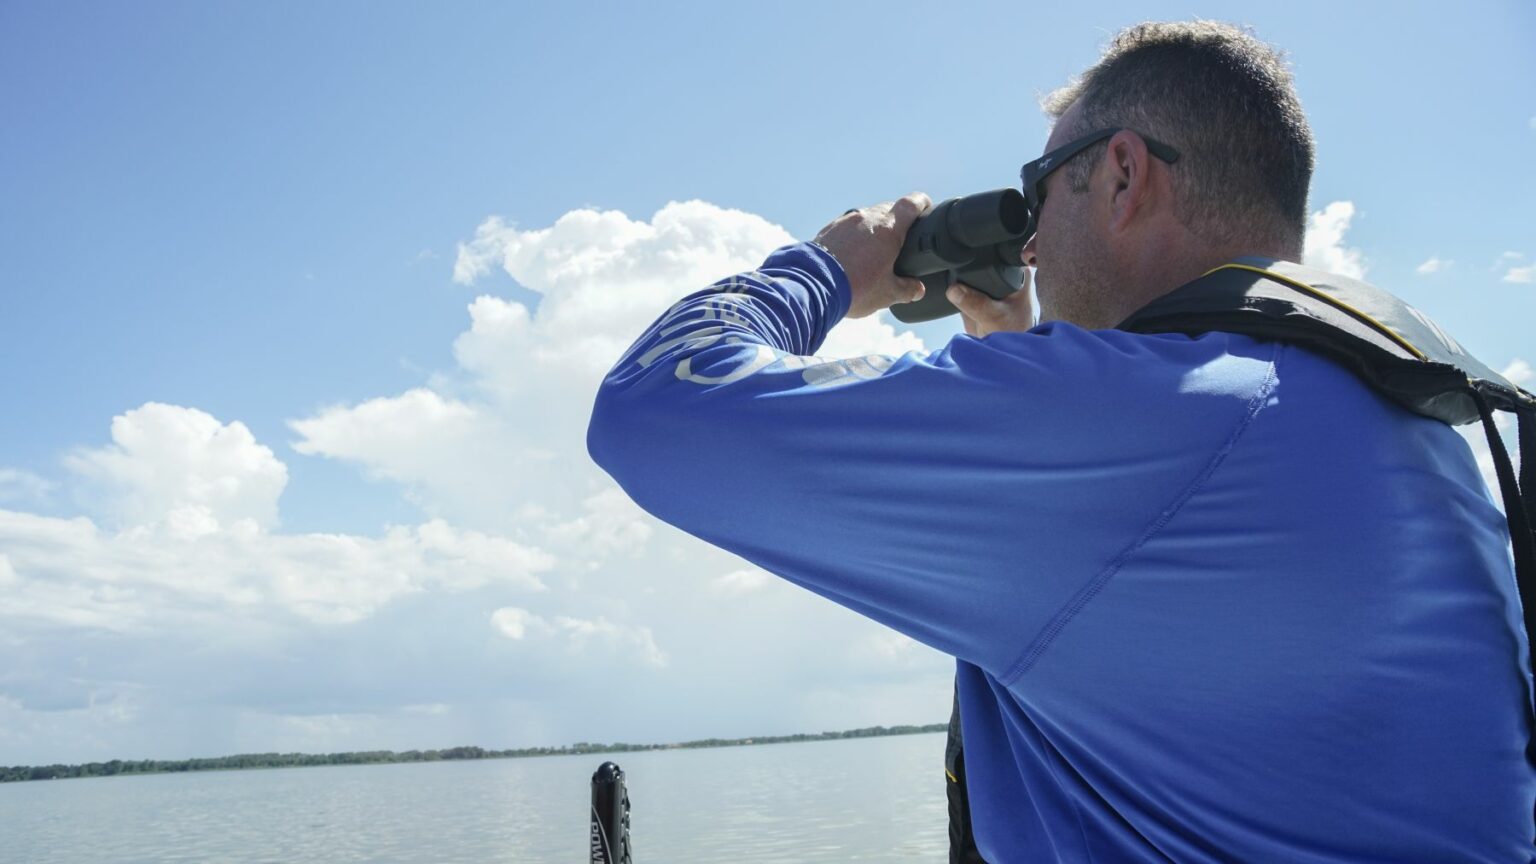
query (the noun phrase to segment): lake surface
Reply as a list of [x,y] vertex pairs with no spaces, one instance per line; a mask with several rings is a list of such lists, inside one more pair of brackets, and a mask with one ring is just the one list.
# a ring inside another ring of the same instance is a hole
[[607,758],[624,768],[632,805],[634,864],[716,864],[720,862],[947,862],[947,837],[942,734],[918,735],[722,748],[515,759],[166,774],[0,784],[0,858],[7,862],[444,862],[504,862],[564,864],[587,861],[591,773]]

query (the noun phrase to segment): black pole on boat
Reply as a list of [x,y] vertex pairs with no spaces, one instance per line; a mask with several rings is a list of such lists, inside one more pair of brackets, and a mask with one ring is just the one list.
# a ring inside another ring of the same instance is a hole
[[632,864],[629,830],[630,822],[630,805],[625,784],[625,774],[614,762],[604,762],[593,775],[591,797],[590,864]]

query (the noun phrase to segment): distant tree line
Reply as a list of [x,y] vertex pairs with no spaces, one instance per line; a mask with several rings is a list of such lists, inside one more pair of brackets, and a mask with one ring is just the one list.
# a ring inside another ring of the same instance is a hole
[[644,744],[579,742],[568,746],[494,750],[473,746],[461,746],[441,750],[367,751],[324,754],[280,753],[246,754],[221,757],[178,760],[115,760],[74,765],[20,766],[0,767],[0,782],[10,782],[139,774],[386,763],[429,762],[452,760],[492,759],[737,746],[832,740],[940,732],[947,730],[947,724],[877,726],[843,731],[731,739],[714,738],[670,744]]

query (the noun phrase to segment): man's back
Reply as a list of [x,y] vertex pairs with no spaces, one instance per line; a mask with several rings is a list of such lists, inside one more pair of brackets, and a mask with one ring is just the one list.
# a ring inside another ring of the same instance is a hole
[[980,850],[990,861],[1526,861],[1536,783],[1523,751],[1529,736],[1524,640],[1501,514],[1491,504],[1466,445],[1452,429],[1389,404],[1340,367],[1297,348],[1230,334],[1144,335],[1055,324],[978,339],[960,335],[938,353],[835,363],[808,357],[848,308],[849,286],[835,259],[806,244],[775,251],[761,268],[680,301],[619,361],[600,389],[588,437],[591,455],[650,513],[956,658],[973,822]]
[[[1408,413],[1373,394],[1348,372],[1303,350],[1211,333],[1227,357],[1188,372],[1184,395],[1166,393],[1166,411],[1183,412],[1188,398],[1250,397],[1251,411],[1218,447],[1191,442],[1211,460],[1148,526],[1051,619],[1001,681],[966,663],[959,679],[975,825],[981,847],[999,861],[1022,860],[1333,861],[1526,860],[1531,830],[1531,780],[1523,753],[1528,734],[1519,661],[1525,649],[1501,514],[1490,503],[1466,444],[1447,425]],[[1177,418],[1153,415],[1134,421],[1140,435],[1178,427]],[[1274,359],[1263,380],[1232,368],[1267,355]],[[1107,338],[1111,345],[1136,336],[1077,333],[1075,338]],[[1041,817],[1022,818],[1017,804],[1026,801]]]

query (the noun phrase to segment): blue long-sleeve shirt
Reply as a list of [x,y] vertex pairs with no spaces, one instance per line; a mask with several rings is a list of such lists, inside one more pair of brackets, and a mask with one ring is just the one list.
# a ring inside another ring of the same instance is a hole
[[1447,425],[1400,410],[1333,363],[1295,347],[1229,334],[1143,335],[1054,324],[977,339],[962,334],[934,353],[829,361],[811,356],[851,304],[848,279],[833,257],[807,243],[777,249],[758,270],[724,280],[673,305],[621,359],[601,385],[588,434],[589,453],[643,507],[660,519],[956,658],[974,835],[987,861],[1500,862],[1531,860],[1536,778],[1526,760],[1529,664],[1503,518],[1490,500],[1466,443]]

